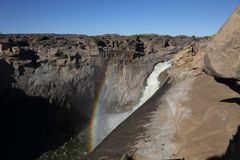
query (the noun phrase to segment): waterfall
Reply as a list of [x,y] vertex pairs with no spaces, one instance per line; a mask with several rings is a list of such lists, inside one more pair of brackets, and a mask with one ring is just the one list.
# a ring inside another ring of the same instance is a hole
[[102,122],[102,131],[99,133],[98,134],[96,146],[113,130],[122,122],[135,111],[143,104],[158,90],[161,85],[161,81],[159,81],[159,76],[162,72],[171,67],[172,63],[172,61],[166,61],[168,62],[164,62],[156,64],[153,70],[147,79],[146,84],[139,102],[134,106],[133,105],[132,110],[126,112],[120,113],[112,113],[104,115],[101,115],[105,117],[103,121]]

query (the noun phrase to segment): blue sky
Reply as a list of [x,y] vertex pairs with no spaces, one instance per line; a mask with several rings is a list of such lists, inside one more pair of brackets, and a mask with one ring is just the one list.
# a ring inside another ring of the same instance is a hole
[[240,0],[0,0],[0,16],[1,14],[0,29],[0,33],[69,33],[95,35],[110,33],[114,33],[126,35],[149,33],[154,33],[162,35],[168,34],[171,35],[192,35],[201,36],[210,35],[216,33],[240,2]]

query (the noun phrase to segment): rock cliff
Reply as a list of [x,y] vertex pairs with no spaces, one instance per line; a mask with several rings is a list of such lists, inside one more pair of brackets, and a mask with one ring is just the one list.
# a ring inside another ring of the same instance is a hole
[[[21,128],[24,132],[12,140],[5,143],[3,145],[12,144],[5,153],[19,159],[34,159],[44,152],[55,149],[73,137],[72,141],[63,147],[64,152],[60,152],[63,160],[65,153],[73,159],[78,159],[84,155],[87,150],[86,130],[92,115],[94,103],[106,78],[108,81],[108,85],[106,89],[106,97],[102,102],[108,112],[120,112],[129,110],[131,106],[139,101],[146,79],[153,69],[154,65],[159,62],[172,58],[174,54],[183,49],[186,45],[190,45],[199,41],[199,38],[182,36],[175,37],[151,35],[126,36],[112,35],[97,36],[93,37],[78,35],[2,35],[0,41],[0,90],[1,96],[0,100],[1,106],[4,106],[3,117],[12,119],[9,123],[13,128],[6,136],[14,134],[14,129]],[[45,116],[50,118],[52,123],[48,126],[40,127],[48,122],[44,120]],[[43,156],[43,159],[51,155],[56,160],[58,151]],[[20,141],[16,141],[17,138],[26,140],[23,146],[19,150]],[[35,107],[43,114],[37,115],[31,107]],[[27,127],[36,124],[36,129],[32,132],[31,127]],[[11,113],[18,113],[22,115],[14,116],[10,116]],[[48,112],[48,107],[52,109],[49,115],[44,115]],[[32,140],[34,136],[39,137],[39,141]],[[80,151],[77,148],[84,144],[84,148]],[[8,122],[3,129],[8,130]],[[31,150],[27,149],[33,144],[31,143],[35,143]],[[23,122],[20,116],[27,117]],[[49,144],[47,139],[54,139]],[[22,126],[23,123],[26,123],[26,128]],[[57,139],[53,138],[55,132]],[[38,130],[37,126],[43,129]],[[22,108],[22,113],[18,110]],[[37,132],[44,133],[38,135]],[[27,137],[30,137],[29,142]]]
[[[132,95],[140,94],[140,89],[144,86],[144,81],[153,68],[153,65],[160,61],[164,60],[163,56],[167,55],[165,59],[170,57],[184,46],[198,39],[181,36],[183,37],[139,36],[125,37],[116,35],[112,36],[109,35],[105,36],[90,37],[82,36],[68,36],[32,35],[17,36],[7,36],[1,39],[1,59],[5,61],[14,68],[12,77],[16,80],[15,86],[21,89],[29,95],[37,96],[41,96],[58,105],[68,107],[76,105],[89,106],[88,102],[93,99],[98,89],[97,85],[101,80],[108,66],[116,69],[115,74],[112,78],[112,81],[117,81],[122,84],[113,83],[108,87],[112,89],[111,95],[115,97],[113,102],[108,102],[110,107],[114,104],[118,106],[124,106],[135,99],[130,97],[121,99],[120,97],[124,97],[124,93],[115,93],[120,91],[117,87],[125,88],[124,91],[129,90],[129,84],[133,79],[137,82],[136,75],[140,81],[131,87],[138,90],[128,94]],[[9,80],[0,85],[10,85]]]

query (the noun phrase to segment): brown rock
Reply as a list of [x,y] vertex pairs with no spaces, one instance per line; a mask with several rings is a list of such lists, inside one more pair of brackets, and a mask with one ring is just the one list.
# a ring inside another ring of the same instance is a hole
[[224,78],[231,78],[240,80],[240,4],[225,24],[220,30],[213,38],[213,39],[208,46],[205,57],[204,58],[204,69],[208,74]]
[[191,66],[192,69],[202,69],[203,67],[203,58],[205,53],[200,51],[196,53],[192,61]]
[[175,66],[180,66],[184,65],[193,60],[192,55],[192,47],[190,46],[186,48],[183,49],[185,50],[183,50],[174,56],[174,62]]

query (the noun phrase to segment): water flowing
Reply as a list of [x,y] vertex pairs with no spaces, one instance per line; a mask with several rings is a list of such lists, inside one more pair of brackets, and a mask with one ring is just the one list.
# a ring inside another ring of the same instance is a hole
[[156,64],[153,70],[149,76],[146,82],[146,85],[144,89],[141,97],[139,102],[134,106],[133,105],[132,110],[126,112],[120,113],[107,113],[101,116],[102,118],[100,122],[98,122],[102,129],[96,134],[95,140],[94,147],[98,145],[104,138],[122,122],[135,111],[151,97],[160,87],[162,82],[160,81],[159,80],[159,76],[162,72],[171,67],[172,63],[172,61],[166,61],[168,62],[164,62]]

